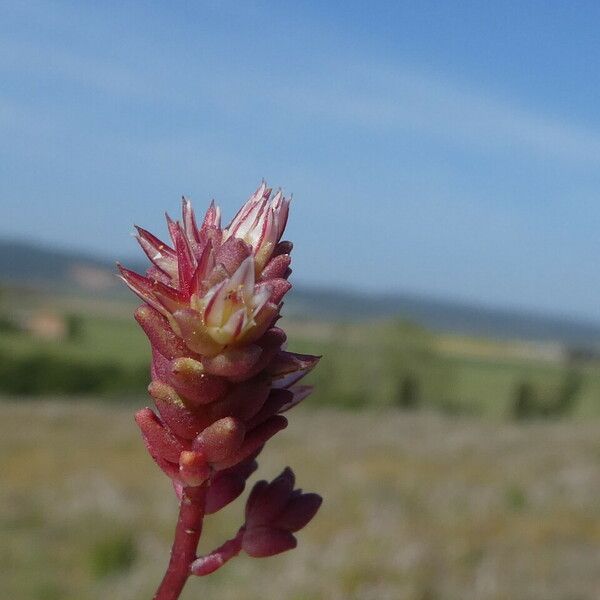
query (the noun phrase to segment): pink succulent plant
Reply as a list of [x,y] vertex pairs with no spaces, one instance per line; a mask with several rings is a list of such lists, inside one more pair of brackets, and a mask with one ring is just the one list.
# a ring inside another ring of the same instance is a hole
[[226,228],[220,226],[220,209],[212,202],[199,228],[189,200],[183,199],[182,222],[167,219],[172,248],[141,227],[136,238],[152,264],[144,277],[119,265],[122,280],[144,301],[134,315],[151,342],[152,356],[150,392],[158,413],[146,407],[135,415],[150,456],[172,481],[181,506],[168,568],[154,600],[177,600],[189,576],[210,574],[242,551],[253,557],[270,556],[296,547],[295,533],[310,521],[321,505],[321,496],[294,489],[294,474],[288,467],[273,482],[258,481],[247,500],[245,520],[236,535],[212,552],[199,558],[196,554],[204,517],[228,505],[243,492],[248,478],[257,469],[257,458],[268,439],[288,425],[283,413],[310,395],[311,387],[297,383],[318,363],[319,357],[285,351],[286,333],[276,325],[285,295],[289,290],[291,242],[281,240],[286,225],[290,200],[261,184]]

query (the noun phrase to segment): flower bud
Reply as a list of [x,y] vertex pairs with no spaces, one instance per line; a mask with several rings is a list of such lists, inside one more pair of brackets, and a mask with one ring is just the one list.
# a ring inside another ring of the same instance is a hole
[[152,348],[151,375],[152,380],[167,382],[169,378],[170,365],[170,361],[158,352],[156,348]]
[[233,417],[226,417],[217,421],[202,431],[193,442],[193,448],[202,452],[206,460],[210,463],[218,463],[227,459],[239,449],[244,439],[245,431],[245,426],[240,420]]
[[246,421],[252,418],[263,406],[270,392],[271,382],[268,377],[258,376],[233,386],[227,396],[220,401],[211,405],[208,409],[210,416],[215,420],[223,417],[227,415],[231,415]]
[[168,379],[170,383],[182,398],[187,406],[192,407],[199,406],[212,403],[221,399],[225,396],[229,387],[226,381],[222,378],[205,373],[202,363],[192,358],[183,357],[173,360],[170,364]]
[[242,549],[249,555],[256,558],[272,556],[286,551],[296,547],[297,541],[293,534],[288,531],[263,526],[247,530],[244,534],[242,540]]
[[202,453],[198,451],[183,451],[179,458],[179,477],[185,486],[196,487],[201,485],[210,477],[211,471],[206,459]]
[[216,253],[215,260],[217,264],[221,264],[230,275],[234,273],[239,268],[243,261],[251,255],[251,249],[247,243],[240,239],[233,237],[231,237],[222,244]]
[[289,390],[284,390],[274,389],[270,391],[268,399],[263,405],[259,412],[252,417],[252,419],[247,422],[247,427],[251,429],[257,426],[272,416],[282,411],[283,407],[293,402],[294,394]]
[[295,532],[301,529],[312,520],[322,503],[322,497],[314,493],[305,493],[291,498],[285,508],[273,522],[273,526],[293,532]]
[[196,310],[192,308],[181,308],[173,312],[173,318],[178,328],[184,342],[187,347],[194,352],[204,356],[212,356],[219,353],[223,345],[214,340],[206,330],[202,324],[202,315]]
[[219,470],[228,468],[244,460],[250,456],[256,451],[278,432],[287,426],[287,418],[278,415],[272,417],[246,434],[244,441],[238,451],[223,461],[215,464],[214,469]]
[[270,483],[259,481],[254,487],[249,496],[246,506],[246,520],[243,532],[242,547],[249,555],[257,557],[273,555],[295,547],[296,541],[292,533],[301,529],[312,519],[320,507],[322,500],[317,494],[304,494],[299,490],[293,490],[295,477],[291,469],[287,468],[279,476]]
[[206,500],[206,514],[211,514],[221,509],[235,499],[243,492],[247,480],[254,471],[258,468],[258,464],[254,458],[250,457],[242,462],[230,468],[215,473],[212,478],[211,485],[208,490]]
[[152,456],[158,456],[166,460],[173,462],[178,462],[180,453],[183,449],[181,442],[168,430],[162,425],[153,411],[149,407],[136,412],[135,419],[142,433],[144,440],[149,451]]
[[214,375],[240,381],[247,379],[252,375],[254,366],[256,365],[261,355],[262,351],[260,346],[254,344],[241,348],[232,348],[225,351],[212,357],[204,357],[202,362],[206,371]]
[[258,491],[253,494],[247,503],[246,524],[248,528],[269,524],[278,516],[286,505],[293,490],[295,478],[291,469],[286,468],[279,476],[266,486],[261,486]]
[[237,475],[224,472],[219,472],[213,480],[207,494],[205,512],[207,514],[212,514],[218,511],[241,495],[245,487],[246,479]]
[[271,259],[262,272],[261,281],[267,281],[271,279],[284,278],[291,262],[291,258],[289,254],[282,254]]
[[287,223],[290,199],[285,199],[280,190],[271,200],[270,196],[271,191],[264,182],[240,210],[230,225],[224,232],[225,239],[234,236],[247,242],[250,246],[260,269],[264,268],[279,241]]
[[190,411],[172,387],[158,381],[152,381],[148,388],[149,393],[153,398],[157,408],[164,423],[177,435],[184,439],[190,440],[196,437],[209,423],[200,414]]
[[260,347],[261,351],[257,361],[246,371],[234,376],[230,376],[229,380],[233,382],[237,382],[246,380],[262,372],[268,367],[280,350],[281,346],[286,340],[285,334],[279,327],[270,327],[262,336],[260,339],[256,340],[256,346]]
[[293,242],[284,240],[278,243],[275,247],[273,254],[274,257],[284,254],[291,254],[293,247]]
[[163,356],[170,360],[174,358],[181,357],[189,355],[189,349],[171,328],[167,319],[151,306],[143,305],[136,310],[135,317],[149,339],[153,347]]

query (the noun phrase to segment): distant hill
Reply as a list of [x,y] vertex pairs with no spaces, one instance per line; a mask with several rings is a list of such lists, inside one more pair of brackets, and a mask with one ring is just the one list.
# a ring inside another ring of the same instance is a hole
[[[496,337],[546,341],[557,341],[577,345],[600,347],[600,323],[576,319],[484,307],[408,294],[371,294],[298,286],[291,292],[287,304],[288,314],[299,317],[309,315],[313,319],[336,320],[362,320],[394,317],[409,320],[432,330]],[[63,250],[44,248],[26,242],[0,240],[0,283],[39,286],[66,293],[72,292],[124,297],[127,293],[116,277],[114,264],[91,255]],[[145,268],[142,263],[130,266],[141,271]]]
[[115,266],[107,261],[91,255],[71,251],[38,246],[27,242],[0,240],[0,281],[49,286],[56,289],[87,287],[85,273],[92,275],[96,273],[98,277],[98,285],[107,289],[118,288],[118,281],[111,274],[115,272]]
[[421,325],[432,330],[500,338],[539,341],[557,341],[577,345],[600,347],[600,322],[514,310],[499,309],[409,294],[366,294],[317,288],[311,289],[305,287],[293,290],[293,310],[299,314],[319,315],[324,318],[336,317],[344,319],[365,319],[398,317]]

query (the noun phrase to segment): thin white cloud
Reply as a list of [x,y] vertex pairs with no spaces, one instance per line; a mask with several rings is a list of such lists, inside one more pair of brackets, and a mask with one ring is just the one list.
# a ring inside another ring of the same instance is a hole
[[105,60],[83,56],[74,52],[55,47],[47,48],[42,45],[20,41],[12,41],[4,40],[0,46],[0,68],[6,72],[30,73],[35,76],[42,76],[55,80],[76,83],[93,90],[116,96],[125,96],[131,98],[148,96],[153,90],[146,80],[126,66]]
[[522,108],[518,104],[466,88],[437,76],[423,75],[411,70],[399,68],[393,69],[370,65],[359,68],[341,64],[329,78],[310,85],[289,87],[284,93],[280,89],[275,95],[291,112],[303,112],[352,127],[358,126],[380,132],[409,131],[442,138],[446,141],[470,145],[485,150],[499,150],[522,151],[540,156],[587,163],[600,163],[600,132],[573,124],[567,119],[557,119],[535,110]]
[[70,48],[46,47],[41,43],[6,39],[1,43],[0,66],[7,74],[19,70],[77,84],[107,95],[139,102],[163,102],[194,114],[200,105],[208,103],[227,116],[234,112],[242,116],[272,110],[299,119],[318,120],[320,126],[340,125],[374,134],[420,134],[446,143],[469,147],[481,152],[508,151],[530,156],[591,165],[600,165],[600,131],[574,123],[569,117],[559,118],[544,113],[544,108],[522,107],[517,100],[509,100],[446,79],[442,76],[400,66],[383,65],[377,62],[353,64],[352,58],[316,63],[314,68],[303,76],[284,68],[245,70],[241,64],[231,65],[224,56],[218,65],[187,56],[183,59],[176,52],[166,56],[143,40],[140,47],[145,49],[143,65],[138,56],[126,61],[107,56],[85,56]]

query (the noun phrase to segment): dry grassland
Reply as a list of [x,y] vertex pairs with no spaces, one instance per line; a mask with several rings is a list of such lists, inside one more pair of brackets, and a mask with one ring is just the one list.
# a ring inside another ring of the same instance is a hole
[[[210,578],[190,582],[183,599],[224,600],[591,600],[600,599],[600,423],[558,422],[518,424],[420,414],[368,411],[357,413],[302,409],[292,416],[290,427],[271,443],[262,460],[260,476],[272,477],[288,462],[295,468],[300,486],[323,493],[326,501],[315,522],[299,535],[299,549],[279,557],[259,560],[241,556]],[[132,420],[133,408],[80,401],[7,401],[0,403],[0,599],[14,600],[149,600],[165,566],[177,504],[168,483],[147,457]],[[203,548],[207,550],[238,527],[242,505],[239,500],[207,523]]]

